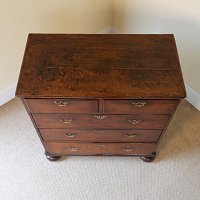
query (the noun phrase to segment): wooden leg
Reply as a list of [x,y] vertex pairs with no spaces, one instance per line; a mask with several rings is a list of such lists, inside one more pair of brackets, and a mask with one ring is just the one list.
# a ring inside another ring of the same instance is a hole
[[156,157],[156,152],[155,152],[151,154],[153,155],[151,156],[142,156],[140,157],[142,161],[143,160],[145,162],[150,162],[154,161],[154,160]]
[[55,156],[51,155],[47,152],[45,152],[45,154],[46,158],[50,161],[55,161],[59,160],[62,156]]

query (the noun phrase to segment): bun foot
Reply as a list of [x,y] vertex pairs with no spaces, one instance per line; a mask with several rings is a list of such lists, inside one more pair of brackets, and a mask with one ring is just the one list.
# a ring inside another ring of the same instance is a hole
[[156,156],[156,152],[151,154],[153,155],[151,156],[142,156],[140,157],[142,161],[143,160],[145,162],[151,162],[155,160]]
[[47,152],[45,152],[45,154],[46,158],[50,161],[55,161],[59,160],[62,156],[55,156],[51,155]]

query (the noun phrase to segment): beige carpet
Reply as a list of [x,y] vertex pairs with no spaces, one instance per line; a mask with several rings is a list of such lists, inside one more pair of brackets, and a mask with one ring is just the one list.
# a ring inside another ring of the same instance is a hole
[[0,200],[200,200],[200,112],[185,101],[182,102],[177,111],[159,146],[158,152],[158,156],[154,163],[144,163],[139,158],[133,157],[70,157],[58,162],[49,162],[43,155],[44,150],[26,112],[19,99],[15,99],[0,108]]

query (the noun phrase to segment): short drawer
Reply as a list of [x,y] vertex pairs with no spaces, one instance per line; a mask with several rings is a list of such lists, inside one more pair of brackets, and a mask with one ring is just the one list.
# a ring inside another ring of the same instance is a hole
[[91,129],[95,128],[106,129],[114,129],[112,128],[119,129],[163,129],[168,121],[169,117],[168,115],[86,115],[64,114],[33,114],[33,117],[35,121],[38,128],[64,128],[87,129]]
[[104,143],[71,143],[53,142],[49,142],[45,141],[44,144],[45,147],[48,152],[53,154],[70,155],[148,155],[155,151],[156,145],[155,143]]
[[104,109],[105,113],[116,114],[169,114],[173,112],[177,105],[177,100],[105,100],[104,103]]
[[89,130],[69,129],[41,129],[39,130],[44,140],[55,140],[70,141],[74,141],[95,142],[157,142],[158,139],[162,131],[163,130],[113,130],[97,129]]
[[71,113],[97,113],[98,111],[98,100],[92,100],[72,99],[25,99],[25,102],[29,109],[31,113],[66,113],[64,112]]

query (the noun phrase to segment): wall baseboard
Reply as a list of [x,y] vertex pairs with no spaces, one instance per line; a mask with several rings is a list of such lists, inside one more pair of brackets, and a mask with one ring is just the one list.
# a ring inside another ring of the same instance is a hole
[[7,88],[1,91],[0,92],[0,106],[1,106],[14,98],[15,96],[16,87],[17,83],[15,83],[13,84]]
[[117,28],[110,26],[112,27],[107,27],[107,28],[100,32],[98,33],[101,34],[120,34],[120,32]]
[[186,100],[189,102],[196,108],[200,111],[200,93],[199,93],[190,86],[187,84],[185,84],[187,96]]

